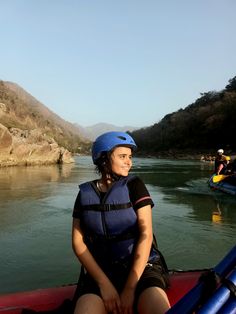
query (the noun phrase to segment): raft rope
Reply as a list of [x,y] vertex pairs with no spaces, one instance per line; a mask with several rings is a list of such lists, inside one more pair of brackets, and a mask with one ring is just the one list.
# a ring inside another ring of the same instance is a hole
[[212,269],[204,273],[200,276],[199,281],[201,283],[203,283],[203,289],[201,294],[199,303],[198,308],[202,308],[200,307],[205,304],[209,298],[213,295],[217,288],[220,287],[224,286],[225,287],[230,291],[230,295],[234,298],[236,298],[236,286],[233,281],[227,278],[222,276],[218,273]]
[[236,299],[236,285],[230,280],[226,278],[223,278],[222,281],[221,281],[224,286],[227,287],[230,292],[231,296],[235,297]]

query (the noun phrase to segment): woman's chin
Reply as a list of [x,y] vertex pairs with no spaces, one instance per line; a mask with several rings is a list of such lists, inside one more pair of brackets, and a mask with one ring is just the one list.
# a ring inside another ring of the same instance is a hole
[[130,171],[122,171],[118,173],[114,173],[118,176],[122,176],[124,177],[128,176],[129,172]]

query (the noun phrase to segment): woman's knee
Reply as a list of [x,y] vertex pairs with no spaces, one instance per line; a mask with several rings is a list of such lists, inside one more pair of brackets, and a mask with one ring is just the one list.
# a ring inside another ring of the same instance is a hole
[[164,290],[158,287],[150,287],[146,289],[140,294],[138,301],[138,313],[141,314],[151,314],[153,313],[158,314],[162,314],[166,312],[170,307],[170,304],[167,295]]
[[75,309],[74,314],[95,314],[93,313],[100,314],[107,314],[102,298],[100,296],[93,294],[84,294],[86,295],[82,295],[77,301]]

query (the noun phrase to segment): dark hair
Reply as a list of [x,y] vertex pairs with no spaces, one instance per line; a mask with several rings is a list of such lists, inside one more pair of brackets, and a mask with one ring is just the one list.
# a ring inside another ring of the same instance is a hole
[[97,161],[96,167],[95,169],[97,173],[102,175],[105,174],[112,174],[110,159],[111,152],[103,152]]
[[113,149],[108,152],[103,152],[101,156],[97,161],[96,167],[95,169],[97,173],[103,176],[104,175],[108,175],[113,179],[111,180],[115,181],[119,180],[120,176],[115,174],[112,170],[110,157],[114,149]]

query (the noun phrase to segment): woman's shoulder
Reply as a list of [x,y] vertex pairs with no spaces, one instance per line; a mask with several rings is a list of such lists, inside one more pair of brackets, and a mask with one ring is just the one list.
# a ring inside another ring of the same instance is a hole
[[128,187],[131,201],[135,210],[147,205],[151,205],[152,208],[154,205],[154,204],[150,196],[150,194],[146,187],[146,186],[143,181],[139,176],[133,176],[128,183]]
[[131,193],[148,193],[146,186],[143,181],[140,177],[136,175],[131,175],[129,179],[127,184],[128,188]]
[[79,183],[79,188],[81,188],[89,186],[96,184],[97,180],[98,179],[94,179],[94,180],[83,182],[80,184]]
[[140,177],[136,175],[132,174],[128,176],[128,185],[132,185],[139,184],[144,185],[144,183]]

